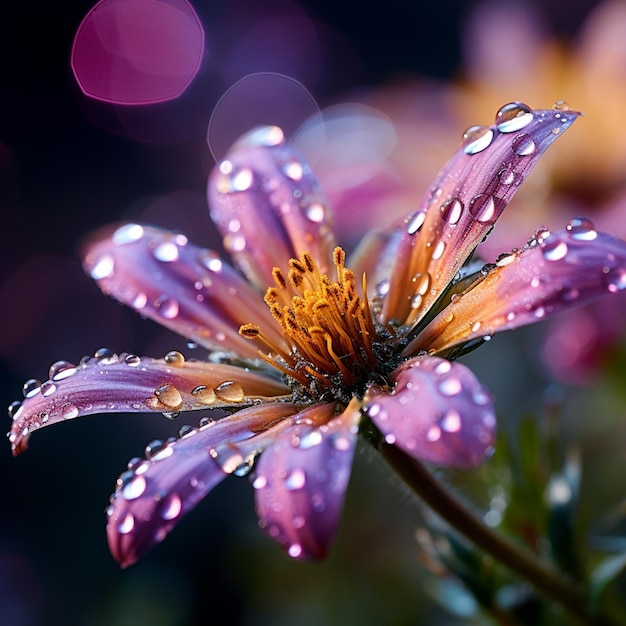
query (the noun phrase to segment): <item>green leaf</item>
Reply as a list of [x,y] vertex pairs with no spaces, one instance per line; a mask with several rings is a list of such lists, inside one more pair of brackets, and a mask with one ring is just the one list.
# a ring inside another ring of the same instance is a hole
[[615,580],[626,568],[626,553],[608,557],[598,564],[591,573],[589,584],[589,606],[592,613],[597,613],[600,609],[603,600],[610,586]]

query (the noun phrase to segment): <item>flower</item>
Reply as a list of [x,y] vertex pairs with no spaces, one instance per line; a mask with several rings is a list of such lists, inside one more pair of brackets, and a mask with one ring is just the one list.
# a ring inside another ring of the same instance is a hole
[[399,224],[366,237],[347,264],[345,251],[334,243],[331,211],[311,171],[275,126],[258,129],[241,138],[212,172],[209,183],[211,214],[242,277],[213,251],[199,249],[182,235],[131,223],[90,246],[83,264],[104,292],[212,351],[209,361],[187,360],[177,351],[156,359],[101,350],[76,366],[63,361],[53,364],[47,382],[26,381],[23,402],[9,407],[13,422],[9,437],[15,454],[24,450],[34,429],[83,415],[110,412],[158,412],[173,417],[187,410],[224,409],[229,413],[217,419],[203,418],[198,427],[184,427],[177,438],[149,444],[144,458],[134,458],[119,478],[107,512],[107,536],[112,553],[122,566],[129,566],[166,535],[217,483],[230,474],[251,476],[260,526],[296,559],[324,558],[336,532],[359,431],[420,461],[456,468],[474,468],[493,452],[496,424],[492,397],[468,368],[454,359],[500,331],[531,323],[602,294],[626,287],[626,243],[595,230],[591,222],[577,217],[559,232],[538,231],[524,246],[481,268],[466,263],[540,156],[579,116],[571,110],[535,110],[516,102],[500,108],[493,126],[473,126],[420,205]]

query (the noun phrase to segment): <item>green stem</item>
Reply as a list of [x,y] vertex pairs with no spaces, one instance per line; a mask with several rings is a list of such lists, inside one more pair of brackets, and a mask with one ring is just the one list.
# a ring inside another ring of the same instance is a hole
[[411,489],[447,523],[481,549],[521,578],[529,582],[543,596],[559,603],[584,626],[616,626],[621,623],[606,616],[591,615],[587,606],[585,590],[568,580],[541,561],[536,554],[525,552],[491,529],[462,503],[447,489],[419,462],[405,454],[395,446],[381,444],[381,454]]

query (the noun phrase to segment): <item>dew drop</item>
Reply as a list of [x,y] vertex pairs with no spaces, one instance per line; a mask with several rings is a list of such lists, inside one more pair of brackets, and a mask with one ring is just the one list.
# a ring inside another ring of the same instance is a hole
[[507,168],[503,168],[503,169],[499,171],[498,175],[499,181],[500,179],[501,184],[508,186],[520,179],[519,174],[515,170]]
[[172,385],[166,384],[155,389],[154,394],[161,403],[168,408],[177,409],[181,407],[183,403],[182,397],[178,389]]
[[317,429],[316,429],[309,432],[300,438],[297,446],[301,449],[308,449],[318,445],[321,443],[323,438],[321,432]]
[[178,367],[183,365],[185,362],[185,358],[181,352],[173,350],[169,352],[164,356],[164,360],[167,364]]
[[163,520],[168,521],[175,519],[179,516],[182,510],[182,501],[180,497],[177,493],[171,493],[161,500],[158,509],[158,514]]
[[405,225],[407,234],[412,235],[418,232],[421,228],[424,223],[426,216],[426,211],[418,211],[405,218]]
[[109,254],[105,254],[97,258],[97,259],[91,268],[89,274],[95,280],[99,280],[107,278],[113,275],[115,266],[114,257]]
[[63,419],[67,420],[76,418],[79,414],[78,408],[74,405],[70,403],[66,403],[61,408],[61,414]]
[[440,425],[443,430],[451,433],[460,431],[461,427],[461,416],[458,411],[454,410],[449,410],[444,416],[441,420]]
[[155,307],[164,318],[168,319],[172,319],[176,318],[179,312],[179,306],[177,301],[165,295],[161,295],[154,303]]
[[154,248],[153,253],[154,257],[158,260],[165,263],[170,262],[176,261],[179,257],[179,251],[178,246],[174,243],[170,241],[166,241],[161,243]]
[[118,532],[123,535],[129,534],[133,529],[135,525],[135,519],[132,513],[129,512],[124,516],[118,524],[117,527]]
[[598,234],[592,221],[584,218],[575,218],[567,224],[566,228],[572,238],[573,239],[581,241],[591,241],[596,239]]
[[512,263],[517,259],[517,255],[514,253],[503,253],[497,257],[496,262],[496,266],[501,267],[507,266]]
[[227,402],[239,402],[243,401],[245,396],[243,388],[239,383],[231,381],[222,382],[218,387],[215,388],[215,394],[218,399]]
[[216,400],[216,395],[214,389],[203,385],[199,385],[193,389],[191,393],[197,401],[203,404],[208,405],[213,404]]
[[428,291],[430,287],[431,283],[431,276],[429,272],[425,272],[418,275],[415,279],[415,293],[424,296]]
[[486,194],[478,194],[471,199],[469,206],[469,213],[479,222],[484,223],[492,221],[495,219],[495,202],[493,196]]
[[45,381],[41,386],[40,391],[43,397],[48,397],[51,395],[55,392],[57,388],[55,384],[51,381]]
[[462,389],[461,383],[459,379],[453,376],[452,376],[442,381],[438,384],[438,389],[443,395],[448,396],[452,396],[456,395],[460,393]]
[[463,208],[463,203],[456,197],[445,202],[440,209],[442,219],[451,225],[457,224],[462,214]]
[[201,264],[212,272],[217,273],[221,271],[223,267],[223,263],[219,256],[214,252],[210,250],[203,250],[199,255],[199,259]]
[[444,360],[437,365],[434,370],[435,374],[441,375],[445,374],[451,371],[452,367],[452,364],[448,361]]
[[141,225],[132,223],[119,227],[112,236],[113,243],[120,246],[136,242],[144,236],[144,229]]
[[288,553],[290,557],[295,558],[301,556],[302,552],[302,548],[300,544],[296,543],[293,544],[288,547]]
[[441,436],[441,430],[437,425],[432,425],[426,433],[426,440],[430,442],[434,442],[439,440]]
[[105,347],[101,347],[94,352],[94,358],[99,362],[104,365],[112,364],[116,362],[117,358],[115,353],[109,348]]
[[294,157],[292,157],[283,164],[282,169],[283,173],[290,179],[297,182],[301,181],[304,175],[304,171],[303,164],[299,160]]
[[16,416],[22,404],[20,401],[14,401],[9,405],[8,410],[9,417],[13,420],[16,419]]
[[411,302],[411,308],[415,310],[419,309],[422,305],[423,301],[423,296],[420,294],[415,294],[412,299]]
[[215,461],[217,463],[224,473],[231,474],[233,473],[244,464],[244,459],[238,447],[231,443],[227,443],[216,448],[212,448],[209,450],[209,454]]
[[604,279],[609,292],[614,293],[618,292],[626,288],[626,267],[615,267],[609,269],[604,275]]
[[390,286],[390,281],[386,279],[377,284],[376,287],[376,291],[378,295],[378,296],[383,297],[389,292]]
[[468,128],[464,133],[462,138],[463,140],[464,152],[469,155],[474,155],[486,149],[491,143],[493,141],[494,133],[493,129],[486,126],[475,125]]
[[528,156],[534,153],[536,149],[535,141],[527,134],[521,134],[514,139],[511,145],[513,152],[519,156]]
[[566,101],[562,100],[558,100],[553,104],[552,109],[554,110],[563,111],[567,111],[572,110],[570,106]]
[[127,354],[124,360],[125,364],[131,367],[137,367],[141,362],[141,358],[138,356],[134,354]]
[[304,470],[297,468],[292,470],[285,479],[285,485],[288,490],[295,490],[303,488],[306,482],[306,476]]
[[28,379],[23,385],[23,394],[25,398],[31,398],[40,392],[41,386],[41,382],[36,379]]
[[323,204],[316,202],[312,202],[305,208],[304,213],[308,220],[315,223],[320,223],[324,221],[326,216],[326,210]]
[[254,173],[249,167],[245,167],[236,170],[231,173],[230,182],[230,186],[232,191],[240,192],[245,191],[252,186],[254,179]]
[[54,381],[57,382],[64,379],[69,377],[76,373],[77,369],[75,365],[67,361],[62,360],[54,363],[50,366],[49,373],[49,378]]
[[261,475],[257,475],[254,479],[252,483],[254,489],[262,489],[266,487],[267,485],[267,480],[265,476]]
[[542,250],[544,258],[549,261],[557,261],[562,259],[568,254],[568,247],[566,242],[555,238],[554,240],[545,243]]
[[440,240],[436,245],[433,251],[432,255],[432,259],[435,260],[441,258],[445,250],[446,245],[444,241]]
[[501,107],[497,112],[495,121],[497,129],[503,133],[508,133],[517,131],[528,125],[533,119],[533,113],[531,108],[524,104],[519,102],[512,102]]
[[145,492],[147,485],[146,479],[143,476],[131,475],[124,483],[121,491],[123,496],[126,500],[131,501],[140,497]]

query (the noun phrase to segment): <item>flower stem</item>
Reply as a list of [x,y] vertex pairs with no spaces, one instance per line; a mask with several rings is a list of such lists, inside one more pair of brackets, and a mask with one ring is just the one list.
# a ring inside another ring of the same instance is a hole
[[605,615],[591,614],[587,605],[585,590],[564,577],[541,561],[537,555],[523,551],[500,534],[495,532],[453,495],[448,489],[444,488],[426,467],[394,446],[383,444],[380,449],[382,456],[414,492],[453,528],[518,576],[527,581],[543,596],[559,603],[584,626],[616,626],[621,622]]

